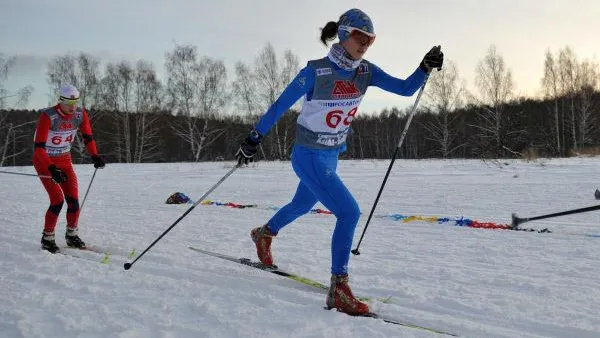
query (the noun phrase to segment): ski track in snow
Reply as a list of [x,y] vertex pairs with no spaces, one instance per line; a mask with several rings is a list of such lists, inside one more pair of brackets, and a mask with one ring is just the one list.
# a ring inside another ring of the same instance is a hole
[[[388,324],[369,318],[355,318],[324,309],[324,293],[279,276],[194,252],[187,245],[241,257],[256,258],[249,230],[267,221],[275,211],[253,208],[242,209],[199,205],[127,272],[122,269],[132,248],[139,254],[191,206],[163,204],[170,194],[179,190],[194,199],[202,195],[232,168],[232,162],[130,165],[112,163],[97,173],[80,218],[80,236],[89,244],[110,250],[109,264],[101,264],[102,255],[84,251],[71,252],[88,259],[46,253],[39,248],[43,218],[49,201],[37,178],[0,173],[0,337],[371,337],[442,337],[438,334]],[[483,338],[600,337],[600,263],[600,238],[585,236],[600,233],[600,211],[524,223],[522,227],[551,228],[552,234],[466,228],[418,221],[406,223],[384,218],[373,218],[360,247],[361,255],[350,257],[350,282],[355,294],[373,297],[393,297],[392,304],[370,303],[375,311],[400,320],[459,333],[463,337]],[[594,192],[600,182],[600,158],[573,158],[526,162],[514,160],[485,162],[472,160],[397,160],[376,210],[375,215],[393,214],[456,217],[462,216],[484,222],[509,223],[511,213],[526,217],[595,205]],[[284,270],[328,284],[330,264],[330,239],[335,220],[334,216],[308,214],[281,231],[272,244],[276,263]],[[291,199],[298,181],[288,162],[259,162],[235,172],[206,199],[210,200],[281,207]],[[340,161],[338,172],[357,199],[363,213],[355,234],[355,247],[390,160]],[[93,172],[92,165],[77,165],[81,199]],[[64,246],[64,207],[57,228],[57,243]],[[33,167],[6,167],[2,170],[33,173]]]

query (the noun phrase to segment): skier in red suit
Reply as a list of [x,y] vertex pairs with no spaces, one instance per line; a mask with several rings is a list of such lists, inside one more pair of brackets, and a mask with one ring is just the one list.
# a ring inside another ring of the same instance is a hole
[[34,145],[33,164],[38,174],[51,177],[41,177],[40,179],[49,196],[50,206],[46,212],[41,244],[42,249],[54,253],[60,250],[55,241],[55,227],[65,199],[67,203],[66,221],[67,220],[65,237],[67,246],[78,248],[85,248],[85,244],[78,235],[78,227],[79,209],[77,177],[73,167],[70,149],[78,131],[80,129],[87,151],[90,155],[96,169],[104,169],[105,163],[98,154],[95,142],[93,138],[91,125],[86,110],[77,106],[79,99],[79,91],[73,86],[68,84],[60,87],[58,103],[54,106],[42,109],[36,128],[34,139]]

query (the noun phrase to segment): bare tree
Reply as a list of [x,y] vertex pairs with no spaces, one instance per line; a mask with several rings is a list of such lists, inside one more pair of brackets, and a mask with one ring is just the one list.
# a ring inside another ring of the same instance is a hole
[[213,130],[209,127],[209,123],[211,114],[216,114],[223,105],[226,99],[226,71],[222,62],[206,58],[198,60],[196,46],[189,45],[185,46],[176,45],[172,53],[167,53],[165,65],[167,72],[167,94],[171,105],[177,114],[183,115],[184,119],[182,124],[178,119],[172,126],[177,135],[190,145],[190,160],[199,161],[205,147],[216,139],[215,135],[222,132],[218,130]]
[[158,145],[154,141],[158,136],[158,130],[156,125],[157,115],[151,114],[160,110],[162,102],[162,86],[156,75],[154,68],[150,63],[140,59],[133,68],[130,62],[124,60],[117,63],[107,63],[104,76],[100,82],[99,98],[96,107],[100,109],[110,111],[112,120],[114,126],[108,134],[113,144],[113,152],[117,162],[136,163],[155,158],[159,155],[157,151]]
[[[260,106],[265,110],[273,104],[285,87],[298,72],[298,58],[290,51],[285,51],[281,62],[277,62],[277,57],[274,48],[269,42],[255,60],[255,75],[259,85],[258,89]],[[291,146],[293,137],[290,132],[293,126],[289,124],[289,121],[285,120],[282,126],[278,124],[274,126],[275,147],[273,155],[277,158],[282,159],[287,158],[287,152]]]
[[[3,126],[0,130],[0,135],[3,139],[0,139],[0,168],[5,164],[7,160],[16,159],[20,155],[26,152],[28,149],[22,148],[18,152],[14,146],[21,139],[28,137],[32,135],[21,132],[19,132],[19,128],[28,125],[38,122],[36,121],[31,121],[23,123],[16,125],[12,123],[4,124],[2,120],[5,119],[5,116],[0,115],[0,123],[1,121]],[[9,155],[8,151],[11,145],[13,145],[13,153]]]
[[117,163],[125,162],[123,144],[123,132],[122,121],[123,117],[119,115],[125,112],[126,105],[122,99],[123,95],[121,93],[124,87],[119,68],[119,63],[107,63],[105,67],[104,75],[100,81],[101,86],[100,88],[99,101],[96,105],[97,108],[111,112],[114,126],[108,134],[111,140],[115,145],[112,149]]
[[515,152],[506,147],[504,137],[509,137],[512,131],[503,131],[504,113],[505,105],[512,96],[513,84],[511,71],[505,65],[504,59],[497,51],[496,47],[493,44],[488,50],[487,55],[478,63],[476,77],[476,83],[479,89],[480,95],[479,101],[483,108],[480,115],[481,123],[475,126],[479,131],[480,138],[484,141],[482,154],[486,152],[485,149],[490,146],[494,147],[498,154],[502,154],[506,151],[513,153]]
[[458,116],[452,112],[463,106],[463,97],[465,89],[464,81],[460,80],[458,72],[455,63],[447,59],[443,71],[435,73],[429,80],[429,85],[426,92],[426,103],[429,109],[435,113],[435,120],[424,125],[429,134],[426,138],[439,145],[439,151],[443,158],[447,158],[454,151],[465,144],[454,144],[457,133],[451,129],[451,125]]
[[583,147],[592,143],[592,135],[597,129],[597,113],[594,109],[598,103],[595,100],[595,91],[598,86],[600,75],[599,67],[596,62],[584,61],[578,65],[576,84],[577,95],[575,105],[575,109],[577,117],[577,123],[579,135],[579,144]]
[[563,153],[561,146],[561,137],[559,120],[559,107],[558,102],[561,94],[559,88],[559,81],[558,66],[551,52],[547,50],[544,63],[544,76],[542,80],[542,88],[546,98],[552,100],[553,104],[552,110],[554,117],[554,127],[556,146],[555,150],[558,155]]
[[197,81],[197,48],[191,45],[181,46],[177,44],[171,54],[167,52],[165,66],[167,73],[167,93],[170,104],[176,114],[181,115],[186,119],[183,125],[177,123],[171,126],[179,136],[190,145],[191,154],[196,153],[196,142],[194,142],[194,134],[197,129],[197,121],[194,117],[197,113],[198,102],[196,85]]
[[199,83],[197,85],[200,108],[200,112],[199,116],[202,117],[202,127],[195,133],[196,151],[193,155],[194,161],[199,161],[202,152],[206,147],[214,142],[220,135],[224,133],[224,129],[210,129],[209,122],[214,118],[219,116],[225,104],[227,98],[226,81],[227,80],[226,69],[222,61],[208,58],[203,58],[200,62],[197,70]]
[[268,43],[259,54],[255,61],[255,73],[259,86],[257,89],[259,95],[263,110],[265,110],[274,103],[282,89],[282,82],[280,78],[280,73],[277,59],[275,51],[272,45]]
[[71,54],[64,55],[55,57],[48,62],[47,71],[48,82],[51,88],[51,101],[56,99],[56,94],[62,84],[71,84],[76,87],[79,85],[76,73],[76,69],[77,61],[75,56]]
[[[289,50],[285,50],[281,64],[282,66],[280,72],[281,89],[278,96],[288,84],[292,81],[299,71],[299,64],[298,57]],[[296,120],[292,118],[284,118],[280,120],[282,128],[278,128],[277,133],[280,137],[279,143],[283,152],[280,151],[279,158],[283,159],[287,158],[293,143],[294,135],[291,133],[295,130]],[[293,109],[298,108],[299,102],[298,102],[290,108]]]
[[[232,94],[236,108],[240,111],[244,112],[247,117],[251,117],[259,113],[256,90],[257,86],[257,81],[250,67],[241,62],[237,62],[235,66],[235,72],[236,78],[232,84]],[[250,124],[256,121],[248,121]]]
[[294,78],[297,74],[299,70],[299,61],[297,55],[293,54],[291,50],[285,50],[282,61],[281,78],[281,89],[285,88]]
[[[0,115],[0,166],[4,165],[6,161],[12,158],[14,159],[27,150],[22,148],[19,152],[16,151],[15,146],[18,140],[26,136],[19,132],[20,127],[36,122],[32,121],[16,125],[9,121],[8,112],[2,112]],[[28,85],[18,90],[16,94],[12,94],[4,88],[3,83],[8,77],[10,70],[14,65],[16,57],[11,57],[7,58],[0,52],[0,109],[4,109],[8,106],[8,102],[11,97],[17,97],[14,107],[25,106],[34,88]],[[14,152],[10,155],[8,151],[12,144]]]
[[5,58],[4,54],[0,53],[0,109],[5,108],[6,104],[6,100],[8,99],[9,95],[8,91],[3,87],[3,81],[7,79],[9,69],[14,61],[14,58]]
[[120,123],[122,130],[122,140],[117,148],[121,151],[125,162],[129,163],[133,162],[130,117],[133,104],[133,94],[134,70],[130,63],[126,61],[122,61],[117,66],[118,73],[121,85],[118,94],[122,104],[122,108],[121,113],[116,115],[117,127]]
[[50,84],[53,98],[62,84],[71,84],[78,88],[80,94],[80,98],[82,106],[89,107],[98,99],[99,81],[99,60],[91,55],[83,52],[76,54],[68,54],[55,57],[49,61],[47,70],[48,82]]
[[159,144],[155,141],[158,137],[158,128],[156,124],[158,119],[158,115],[150,113],[155,113],[161,108],[162,87],[156,75],[154,67],[146,61],[141,60],[137,62],[134,82],[135,122],[135,129],[133,161],[139,163],[145,160],[150,160],[155,159],[158,155]]
[[8,106],[8,102],[10,98],[16,98],[13,105],[14,108],[26,106],[30,96],[33,91],[33,87],[30,85],[18,89],[16,93],[11,93],[6,89],[4,87],[3,82],[7,79],[10,72],[10,69],[14,66],[17,59],[15,56],[11,57],[5,57],[3,53],[0,53],[0,109],[6,108]]
[[132,110],[134,106],[133,100],[134,74],[135,72],[131,64],[124,60],[117,63],[108,63],[106,66],[105,74],[101,82],[102,86],[101,93],[101,102],[100,106],[112,111],[113,122],[115,127],[111,135],[114,146],[114,154],[119,162],[129,163],[133,162],[130,119]]
[[89,108],[99,99],[99,67],[100,63],[98,59],[89,54],[81,52],[77,57],[77,66],[76,73],[77,83],[76,87],[79,89],[81,97],[81,106]]
[[594,93],[598,86],[599,76],[600,71],[597,62],[585,61],[580,62],[572,49],[568,46],[559,50],[555,57],[548,51],[546,55],[545,72],[542,84],[546,98],[553,100],[553,106],[558,154],[567,155],[570,150],[578,152],[580,148],[591,142],[591,138],[595,131],[597,122],[594,108],[596,104]]
[[[558,63],[559,76],[562,95],[568,98],[569,112],[570,118],[569,120],[563,119],[563,133],[570,129],[572,146],[576,150],[578,149],[576,127],[575,97],[576,93],[577,62],[577,58],[573,50],[569,46],[559,50]],[[563,111],[567,110],[563,106]],[[564,135],[562,139],[566,139]]]

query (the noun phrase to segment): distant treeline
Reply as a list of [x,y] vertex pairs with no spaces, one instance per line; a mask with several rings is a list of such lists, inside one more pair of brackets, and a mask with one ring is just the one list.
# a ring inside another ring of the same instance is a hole
[[[134,63],[127,60],[105,63],[102,70],[100,58],[83,52],[54,57],[47,65],[47,80],[52,92],[56,92],[61,84],[68,83],[75,85],[81,93],[81,105],[88,107],[100,151],[109,162],[126,163],[232,160],[239,144],[262,113],[271,106],[301,68],[298,58],[289,49],[278,58],[272,45],[267,44],[251,63],[237,62],[232,70],[227,70],[223,61],[199,55],[197,46],[177,45],[165,55],[165,78],[159,79],[153,64],[142,59]],[[474,83],[477,92],[468,92],[453,60],[447,58],[442,71],[434,71],[429,78],[415,117],[401,148],[400,157],[413,159],[434,158],[510,158],[561,157],[595,152],[600,143],[600,67],[596,61],[579,60],[572,49],[566,47],[555,53],[548,51],[543,62],[543,75],[538,98],[519,97],[515,92],[511,71],[493,44],[476,66]],[[15,94],[2,88],[2,82],[8,76],[15,57],[5,58],[0,52],[0,166],[31,164],[32,142],[37,112],[19,110],[34,89],[27,85]],[[407,111],[390,108],[370,115],[360,110],[352,125],[344,158],[391,158],[407,119]],[[259,159],[288,159],[295,135],[297,106],[293,106],[272,129],[265,139],[258,155]],[[76,164],[89,161],[79,137],[74,144],[73,153]],[[17,104],[8,103],[18,97]],[[410,74],[391,74],[402,77]]]
[[[570,128],[565,128],[565,141],[561,148],[557,148],[552,111],[555,106],[554,100],[539,100],[527,99],[506,104],[503,111],[505,118],[497,140],[482,131],[482,112],[488,111],[489,107],[471,106],[455,110],[446,115],[449,138],[437,138],[434,131],[440,127],[440,115],[420,109],[413,120],[399,154],[401,158],[419,159],[430,158],[508,158],[523,157],[527,158],[564,156],[593,152],[600,144],[600,128],[596,127],[600,116],[600,92],[595,91],[590,97],[590,108],[593,113],[588,115],[593,125],[575,149],[578,136],[571,138]],[[192,124],[202,140],[193,153],[190,143],[177,132],[189,124],[189,119],[164,112],[140,114],[127,114],[111,111],[90,111],[95,136],[99,150],[108,162],[167,162],[232,160],[240,142],[253,125],[237,117],[194,118]],[[347,151],[342,157],[355,159],[390,158],[396,147],[401,133],[407,120],[407,112],[394,109],[375,116],[359,116],[352,123],[352,132],[348,139]],[[10,110],[0,110],[0,115],[4,117],[0,137],[0,157],[4,166],[21,165],[30,165],[33,148],[33,136],[38,113],[34,111]],[[257,159],[277,160],[287,160],[293,143],[297,112],[289,111],[282,118],[272,132],[265,137]],[[146,125],[146,135],[139,135],[133,127],[128,138],[115,130],[115,121],[122,121],[125,115],[129,119],[128,125],[139,126],[143,115]],[[74,163],[90,163],[79,137],[72,150]],[[570,98],[559,98],[559,103],[569,104]],[[125,139],[130,139],[125,150]]]

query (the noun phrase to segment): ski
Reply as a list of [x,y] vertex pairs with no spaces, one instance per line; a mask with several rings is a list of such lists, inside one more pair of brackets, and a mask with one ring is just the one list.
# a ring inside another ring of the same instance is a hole
[[[113,255],[112,250],[107,249],[93,245],[88,245],[82,248],[77,248],[65,246],[61,246],[56,253],[61,255],[73,257],[90,261],[98,262],[104,264],[109,264],[110,257]],[[130,259],[135,257],[136,254],[134,248],[127,255],[123,252],[116,254],[119,256],[125,256]],[[91,256],[85,254],[86,252],[92,254]]]
[[107,256],[121,256],[126,257],[130,259],[135,258],[136,255],[135,248],[128,252],[123,250],[115,249],[111,249],[94,245],[86,245],[86,247],[81,248],[77,248],[65,246],[61,246],[60,249],[62,251],[66,250],[71,251],[80,251],[91,252]]
[[323,290],[328,291],[329,287],[319,282],[303,277],[286,272],[278,268],[276,265],[272,266],[266,266],[259,262],[253,261],[247,258],[239,258],[232,256],[222,254],[189,246],[188,248],[194,251],[233,262],[248,266],[265,271],[281,276],[285,277],[303,284],[307,285]]
[[61,251],[70,250],[79,251],[83,251],[94,252],[100,254],[106,254],[105,250],[92,246],[88,246],[81,248],[72,247],[66,246],[61,246],[60,249]]
[[[248,258],[240,258],[193,247],[189,246],[188,248],[194,251],[199,252],[214,257],[226,260],[248,266],[275,274],[295,281],[305,285],[310,286],[325,292],[328,292],[329,286],[323,284],[317,281],[311,279],[287,272],[278,268],[276,265],[272,266],[266,266],[259,262],[253,261]],[[391,295],[390,297],[378,298],[377,300],[383,303],[387,303],[391,302]],[[367,301],[370,299],[366,297],[357,297],[363,301]]]
[[[388,316],[383,315],[375,313],[370,313],[363,315],[357,315],[354,317],[364,317],[378,319],[390,324],[411,328],[438,334],[456,337],[460,337],[458,334],[448,331],[437,329],[416,324],[395,319]],[[329,307],[323,307],[327,310],[331,310]]]
[[[61,255],[73,257],[86,260],[100,263],[104,264],[108,264],[111,254],[100,249],[96,248],[92,246],[88,246],[83,248],[76,248],[65,246],[59,248],[61,249],[55,253]],[[92,257],[81,253],[85,252],[93,253]],[[102,258],[97,258],[102,255]]]
[[[218,258],[244,265],[275,274],[321,290],[327,292],[329,287],[317,281],[304,277],[290,273],[280,269],[276,266],[266,266],[259,262],[253,261],[248,258],[240,258],[206,250],[190,246],[187,247],[194,251]],[[421,330],[439,334],[458,337],[458,335],[451,332],[446,331],[398,320],[384,315],[374,313],[370,313],[361,317],[367,317],[381,320],[387,323]],[[387,297],[378,300],[384,303],[388,303],[391,301],[391,297]],[[360,297],[358,298],[364,301],[368,301],[368,298]]]

